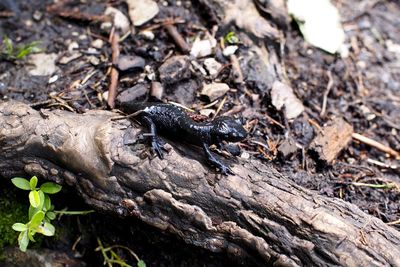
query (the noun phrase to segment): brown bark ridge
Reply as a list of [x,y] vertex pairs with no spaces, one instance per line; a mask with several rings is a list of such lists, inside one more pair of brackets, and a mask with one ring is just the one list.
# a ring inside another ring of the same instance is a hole
[[125,217],[133,216],[161,230],[178,236],[188,243],[216,252],[225,251],[239,258],[251,256],[259,265],[296,266],[310,265],[323,266],[400,266],[400,233],[376,218],[366,214],[355,206],[341,200],[320,196],[293,183],[286,176],[255,160],[238,160],[231,165],[236,175],[223,176],[215,173],[202,163],[202,155],[185,146],[173,145],[164,160],[142,156],[148,147],[137,142],[140,129],[127,120],[110,120],[118,114],[104,111],[92,111],[82,115],[63,111],[35,111],[25,104],[14,102],[1,102],[0,107],[0,174],[7,179],[22,173],[38,176],[71,186],[94,208]]

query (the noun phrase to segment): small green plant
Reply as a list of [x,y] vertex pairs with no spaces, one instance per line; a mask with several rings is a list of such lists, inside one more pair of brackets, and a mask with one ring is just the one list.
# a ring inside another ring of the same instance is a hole
[[120,245],[115,245],[107,247],[104,247],[100,239],[98,237],[97,240],[99,245],[95,250],[95,251],[99,251],[102,253],[104,260],[104,265],[106,265],[109,267],[115,266],[113,265],[116,264],[122,267],[133,267],[133,266],[126,263],[114,250],[115,249],[123,249],[127,251],[136,259],[137,263],[137,267],[146,267],[146,266],[145,262],[138,257],[132,250],[127,247]]
[[19,232],[18,241],[20,250],[25,252],[30,241],[35,242],[34,235],[37,233],[47,236],[53,236],[55,232],[55,227],[50,222],[56,218],[56,215],[54,211],[54,205],[51,204],[51,200],[48,194],[54,194],[59,192],[62,188],[60,185],[50,182],[43,183],[40,187],[37,187],[38,183],[38,178],[34,176],[28,181],[27,179],[18,177],[12,179],[12,183],[18,188],[29,191],[29,201],[30,205],[28,215],[29,213],[29,223],[14,223],[12,227],[14,230]]
[[58,193],[62,188],[61,186],[52,182],[47,182],[38,187],[38,178],[34,176],[28,181],[27,179],[18,177],[11,179],[12,183],[19,189],[30,191],[28,196],[30,205],[28,213],[29,219],[28,223],[15,223],[12,225],[12,229],[20,233],[18,237],[18,242],[20,250],[25,252],[28,246],[30,241],[35,242],[34,235],[37,233],[47,236],[53,236],[55,232],[55,228],[50,222],[55,219],[57,214],[60,215],[83,215],[94,212],[93,210],[83,211],[68,211],[65,209],[58,211],[54,210],[54,205],[52,205],[49,195]]
[[14,46],[14,45],[11,39],[6,36],[4,36],[2,44],[0,46],[0,57],[2,57],[8,60],[16,60],[21,59],[30,54],[39,52],[42,50],[37,46],[39,45],[39,41],[34,41],[30,43],[19,46]]
[[225,35],[224,40],[226,43],[231,44],[236,44],[240,43],[240,41],[238,37],[235,32],[231,31]]

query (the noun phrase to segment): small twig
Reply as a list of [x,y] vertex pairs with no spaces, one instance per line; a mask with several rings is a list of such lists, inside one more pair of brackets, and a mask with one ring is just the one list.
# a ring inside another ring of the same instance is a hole
[[400,159],[400,153],[387,146],[380,143],[374,140],[357,133],[353,133],[352,135],[353,139],[355,139],[370,146],[377,148],[377,149],[389,154],[397,159]]
[[216,117],[223,107],[223,106],[225,103],[227,99],[227,96],[225,96],[219,105],[215,113],[212,118],[213,119]]
[[283,129],[285,129],[285,126],[276,120],[271,117],[267,114],[264,114],[265,117],[272,122],[272,123],[277,125]]
[[176,44],[183,53],[187,53],[191,50],[190,49],[188,45],[180,33],[178,32],[176,27],[172,24],[167,24],[163,26],[166,28],[166,29],[168,33],[172,38]]
[[168,101],[169,104],[172,104],[179,107],[184,109],[190,112],[194,112],[193,113],[196,111],[183,105],[179,103],[171,101]]
[[328,82],[325,93],[324,93],[323,97],[323,101],[321,110],[320,115],[322,119],[325,115],[327,102],[327,99],[333,85],[333,80],[332,75],[330,70],[328,70],[327,72],[328,80],[329,78]]
[[154,19],[155,24],[152,25],[148,27],[142,29],[140,32],[147,31],[152,31],[159,28],[165,26],[165,25],[182,24],[186,21],[180,18],[177,18],[173,19],[169,18],[167,19],[158,20]]
[[367,162],[378,166],[384,168],[388,169],[397,170],[399,167],[400,166],[387,164],[383,162],[382,162],[372,159],[368,158],[367,161]]
[[400,219],[395,221],[389,222],[385,223],[388,225],[393,225],[400,224]]
[[242,105],[238,105],[236,106],[235,106],[231,109],[223,113],[222,116],[231,116],[241,112],[246,108]]
[[[115,100],[117,92],[119,73],[116,67],[113,66],[111,70],[110,79],[109,92],[107,102],[110,108],[114,108],[115,106]],[[120,53],[119,44],[119,35],[116,31],[112,31],[113,34],[110,37],[111,41],[112,53],[112,62],[114,66],[116,64]]]
[[51,13],[58,16],[69,19],[77,20],[81,21],[98,22],[96,21],[107,22],[111,20],[112,19],[108,16],[102,15],[96,15],[83,12],[82,12],[77,8],[69,9],[64,6],[70,1],[61,1],[59,2],[51,5],[47,7],[47,12]]
[[1,11],[0,14],[0,18],[4,18],[13,17],[15,14],[13,12],[7,11]]
[[215,100],[212,102],[208,104],[203,106],[202,108],[204,109],[212,107],[218,103],[219,102],[218,98],[217,100]]
[[34,107],[46,105],[54,102],[54,99],[48,99],[50,100],[46,100],[30,104],[29,105],[30,107],[34,108]]
[[130,34],[131,36],[132,31],[130,30],[124,34],[119,40],[120,44],[121,43],[128,37],[129,37]]
[[308,122],[321,133],[322,133],[322,129],[320,125],[314,120],[312,119],[308,119]]
[[249,140],[251,144],[252,143],[258,145],[268,150],[270,150],[270,147],[268,145],[258,141],[254,140]]
[[351,184],[355,186],[361,186],[373,188],[380,189],[387,189],[396,188],[396,184],[394,183],[376,184],[365,183],[359,182],[352,182]]
[[71,248],[72,251],[75,251],[76,250],[76,246],[78,245],[82,238],[82,235],[80,235],[73,244]]
[[232,66],[233,78],[235,84],[243,84],[244,81],[243,74],[240,67],[239,61],[236,55],[235,54],[231,54],[233,55],[230,55],[230,61]]
[[100,70],[95,70],[90,73],[83,79],[82,80],[80,83],[81,86],[85,85],[88,80],[95,74]]
[[120,116],[111,118],[111,121],[121,120],[124,119],[128,119],[134,117],[135,117],[144,111],[142,110],[138,110],[140,111],[137,111],[131,114],[124,116]]

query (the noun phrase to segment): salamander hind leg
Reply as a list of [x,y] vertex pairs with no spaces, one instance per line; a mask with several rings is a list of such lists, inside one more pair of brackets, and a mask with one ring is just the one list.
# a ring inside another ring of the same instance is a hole
[[219,169],[220,172],[225,175],[232,174],[233,176],[234,172],[231,169],[231,168],[227,166],[219,160],[213,155],[209,149],[208,145],[205,143],[203,143],[203,148],[207,157],[208,160],[211,165]]

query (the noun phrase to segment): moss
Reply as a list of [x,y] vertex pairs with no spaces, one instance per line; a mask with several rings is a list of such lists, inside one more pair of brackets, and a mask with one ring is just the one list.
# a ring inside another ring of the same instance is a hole
[[0,191],[0,255],[2,250],[4,252],[4,248],[10,245],[16,245],[17,243],[18,233],[12,229],[12,225],[17,222],[23,223],[27,221],[28,208],[26,204],[23,204],[22,199],[17,199],[22,197],[21,196],[17,196],[16,189],[12,188],[2,188]]

